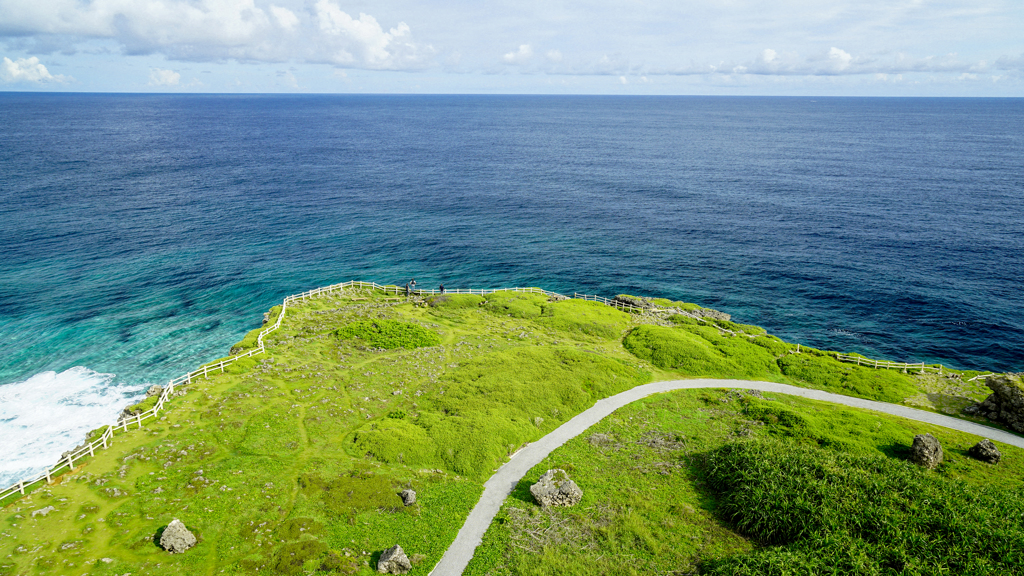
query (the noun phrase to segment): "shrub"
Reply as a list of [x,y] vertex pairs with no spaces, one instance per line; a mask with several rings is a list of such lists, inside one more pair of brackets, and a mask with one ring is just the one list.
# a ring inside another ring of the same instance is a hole
[[418,325],[391,320],[378,319],[354,322],[340,329],[335,333],[342,339],[359,338],[372,347],[388,349],[404,348],[409,349],[428,346],[434,346],[442,343],[439,335]]
[[716,508],[722,517],[753,538],[773,546],[750,553],[704,563],[704,574],[806,574],[829,573],[995,574],[1018,573],[1024,559],[1024,495],[1020,490],[992,487],[980,491],[959,480],[947,479],[902,461],[880,456],[858,456],[785,442],[764,440],[729,444],[697,459],[709,486],[718,496]]
[[774,356],[762,347],[756,345],[743,337],[727,337],[720,334],[716,327],[684,324],[677,328],[670,328],[655,326],[639,326],[630,331],[623,342],[624,347],[637,356],[651,362],[660,368],[674,370],[695,376],[740,377],[765,377],[779,372]]
[[897,403],[917,393],[913,379],[908,375],[892,370],[868,368],[840,362],[832,357],[810,353],[784,355],[776,362],[786,376],[808,383],[817,388],[833,392]]
[[629,315],[619,310],[600,303],[582,300],[566,300],[557,302],[542,304],[542,315],[535,320],[540,324],[563,332],[578,333],[610,340],[619,338],[624,330],[628,327],[630,320]]

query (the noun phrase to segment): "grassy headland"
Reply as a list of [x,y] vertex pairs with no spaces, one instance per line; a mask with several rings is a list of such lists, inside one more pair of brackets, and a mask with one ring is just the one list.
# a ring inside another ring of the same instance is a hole
[[[413,574],[426,574],[450,544],[492,471],[523,445],[537,439],[600,399],[649,381],[690,376],[766,379],[892,402],[911,401],[945,412],[985,397],[984,386],[964,383],[966,372],[940,378],[842,364],[822,351],[796,348],[753,327],[701,315],[698,305],[655,301],[669,312],[630,314],[590,301],[552,301],[538,294],[445,295],[414,303],[367,291],[351,290],[291,305],[281,329],[266,337],[267,354],[243,359],[184,388],[158,420],[115,438],[113,446],[29,497],[5,502],[0,522],[0,575],[21,574],[371,573],[380,552],[398,542],[414,560]],[[713,512],[721,499],[693,463],[673,457],[649,464],[665,474],[628,473],[636,464],[610,466],[626,495],[598,504],[597,516],[581,520],[584,533],[618,513],[610,524],[631,542],[669,542],[675,525],[641,500],[660,489],[647,479],[676,481],[664,500],[665,507],[692,515],[703,528],[686,531],[703,544],[684,556],[690,564],[751,548],[757,534],[739,534]],[[878,433],[861,442],[861,424],[888,421],[853,411],[835,411],[790,400],[736,407],[741,421],[767,421],[772,433],[842,452],[897,451],[908,442],[905,431]],[[671,395],[677,417],[694,426],[680,430],[689,451],[718,449],[732,433],[728,418],[706,418],[708,401],[698,393]],[[155,534],[173,518],[179,518],[199,536],[199,545],[185,554],[169,555],[154,545]],[[613,544],[593,566],[627,566],[634,549]],[[406,508],[397,493],[406,487],[417,491],[418,503]],[[989,475],[997,482],[1019,469],[1002,465]],[[256,345],[255,331],[233,347],[234,353]],[[496,536],[499,546],[480,558],[508,555],[500,546],[512,537]],[[554,562],[561,553],[557,542],[540,550]],[[658,435],[657,451],[681,441]],[[740,402],[713,403],[716,411]],[[518,574],[543,569],[526,564]]]

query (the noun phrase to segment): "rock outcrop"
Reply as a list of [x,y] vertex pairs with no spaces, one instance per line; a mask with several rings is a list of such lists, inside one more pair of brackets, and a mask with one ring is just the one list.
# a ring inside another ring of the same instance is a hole
[[160,540],[160,546],[165,550],[171,553],[182,553],[193,547],[197,542],[195,535],[187,529],[183,523],[178,519],[174,519],[164,530]]
[[983,439],[968,450],[968,455],[975,459],[992,464],[997,464],[1001,459],[1001,453],[996,447],[994,443],[987,439]]
[[416,503],[416,493],[411,489],[405,489],[398,494],[402,499],[404,506],[408,506],[412,505]]
[[989,376],[986,380],[986,385],[994,392],[987,399],[980,404],[972,407],[967,412],[987,417],[992,420],[1000,422],[1018,432],[1024,432],[1024,382],[1019,375],[1001,374]]
[[926,433],[921,435],[915,435],[911,449],[910,460],[916,464],[925,467],[929,469],[933,469],[941,463],[943,459],[943,451],[941,445],[937,439],[930,434]]
[[538,482],[530,487],[530,491],[534,498],[542,507],[557,506],[573,506],[581,500],[583,493],[581,489],[570,479],[565,471],[560,469],[552,469],[542,475]]
[[412,567],[411,562],[401,547],[397,545],[384,551],[378,559],[377,568],[378,573],[385,574],[404,574],[409,572]]
[[654,308],[654,304],[647,299],[623,294],[616,296],[613,300],[613,302],[627,306],[644,309],[649,309]]

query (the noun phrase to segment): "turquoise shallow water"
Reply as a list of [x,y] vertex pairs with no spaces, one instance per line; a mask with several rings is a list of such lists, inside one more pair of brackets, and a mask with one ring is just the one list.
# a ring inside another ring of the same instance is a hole
[[[656,98],[437,96],[217,96],[3,94],[0,98],[0,440],[5,458],[0,478],[25,471],[21,456],[46,452],[50,461],[92,427],[109,421],[144,384],[161,382],[225,351],[287,294],[348,279],[470,287],[534,285],[562,292],[657,294],[719,308],[788,340],[904,361],[936,361],[963,368],[1024,371],[1024,168],[1024,99]],[[66,429],[46,429],[31,415],[61,407]]]

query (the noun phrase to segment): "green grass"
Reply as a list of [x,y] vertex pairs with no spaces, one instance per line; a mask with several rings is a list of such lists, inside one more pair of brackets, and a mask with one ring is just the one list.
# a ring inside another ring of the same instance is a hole
[[[1005,460],[997,467],[970,459],[965,452],[979,438],[898,418],[784,395],[759,396],[721,390],[693,390],[661,394],[623,408],[560,448],[525,475],[504,504],[465,573],[469,576],[543,574],[818,574],[901,573],[952,573],[1020,573],[1020,549],[1008,550],[1020,542],[1024,499],[1019,480],[1024,470],[1024,451],[1001,445]],[[585,493],[576,507],[541,510],[533,501],[528,487],[550,468],[563,468]],[[945,445],[947,460],[935,471],[925,471],[905,461],[914,435],[928,431]],[[943,564],[958,569],[941,572]],[[997,543],[990,552],[984,543]]]
[[[481,492],[483,481],[512,454],[603,398],[651,380],[695,376],[769,379],[875,398],[977,397],[980,385],[839,364],[816,350],[793,354],[793,346],[747,325],[674,318],[663,321],[583,301],[551,301],[543,295],[507,292],[483,296],[455,295],[398,301],[367,290],[350,290],[291,304],[281,328],[265,337],[267,353],[241,360],[181,388],[157,419],[115,436],[112,447],[76,463],[76,469],[24,498],[8,498],[0,511],[0,574],[251,574],[370,574],[380,552],[399,542],[414,560],[413,574],[426,574],[447,548]],[[587,513],[556,511],[508,518],[558,537],[529,555],[507,561],[518,573],[575,574],[568,544],[583,538],[588,573],[627,574],[666,573],[752,549],[752,543],[720,518],[687,455],[720,447],[730,435],[767,434],[801,446],[899,458],[908,428],[875,427],[875,420],[790,400],[774,402],[705,396],[677,396],[654,417],[635,412],[647,427],[613,431],[613,442],[583,446],[590,456],[560,467],[596,475],[614,489],[603,494],[584,487]],[[174,517],[196,531],[201,543],[186,554],[170,556],[155,547],[154,536]],[[1009,466],[979,468],[954,449],[939,474],[983,479],[998,485]],[[396,493],[407,486],[417,491],[418,503],[406,509]],[[234,351],[254,347],[258,330],[247,334]],[[52,505],[56,510],[32,518],[31,512]]]
[[401,348],[411,349],[430,346],[435,346],[441,343],[441,338],[435,333],[415,324],[386,319],[356,321],[343,327],[336,332],[339,338],[346,339],[357,338],[372,347],[390,350]]
[[[0,573],[125,574],[339,573],[370,574],[380,552],[399,542],[414,560],[413,574],[426,574],[449,545],[482,490],[481,482],[519,446],[537,439],[600,398],[651,380],[651,371],[622,349],[617,336],[625,326],[620,312],[587,306],[557,303],[520,294],[504,294],[488,299],[457,295],[424,307],[365,291],[348,291],[291,305],[281,328],[266,337],[267,354],[246,358],[183,387],[159,418],[115,436],[112,447],[76,464],[81,467],[24,498],[6,500],[0,522]],[[156,532],[176,516],[195,531],[201,543],[186,554],[169,556],[153,544]],[[407,486],[417,491],[418,504],[405,508],[397,493]],[[50,504],[57,508],[44,517],[29,514]],[[255,345],[256,330],[235,348]]]
[[945,478],[902,460],[876,455],[855,455],[780,441],[753,441],[729,444],[702,457],[700,462],[710,487],[716,494],[717,513],[740,531],[767,546],[754,553],[707,561],[703,567],[706,574],[885,574],[1009,574],[1024,571],[1024,495],[1018,487],[986,486],[982,489],[965,481]]

